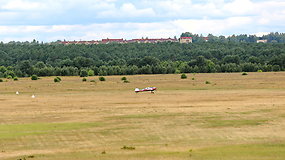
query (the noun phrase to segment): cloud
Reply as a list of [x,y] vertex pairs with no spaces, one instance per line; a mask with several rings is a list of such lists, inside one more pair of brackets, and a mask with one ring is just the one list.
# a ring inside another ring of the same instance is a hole
[[232,34],[250,34],[260,32],[285,32],[285,2],[282,0],[131,0],[39,0],[0,0],[0,37],[5,41],[13,39],[16,40],[22,40],[26,38],[27,40],[36,39],[46,41],[53,41],[59,39],[77,40],[82,39],[88,40],[106,38],[127,38],[150,37],[169,37],[178,36],[183,32],[201,33],[205,35],[209,33],[229,35]]
[[134,4],[130,3],[125,3],[119,8],[112,8],[109,10],[101,12],[99,12],[97,17],[101,17],[105,18],[110,17],[122,18],[122,17],[126,18],[133,17],[144,17],[155,16],[155,13],[153,9],[152,8],[148,8],[138,9]]
[[[42,26],[0,26],[0,36],[4,36],[11,35],[15,37],[14,39],[17,40],[17,35],[23,35],[33,39],[26,39],[29,40],[36,39],[40,41],[53,41],[66,39],[67,40],[78,40],[82,39],[87,40],[98,40],[104,38],[125,38],[127,39],[144,37],[155,38],[159,38],[163,37],[166,38],[170,37],[179,36],[183,32],[190,31],[194,33],[200,33],[206,35],[209,33],[220,34],[224,32],[230,32],[233,28],[238,30],[245,28],[243,27],[253,22],[250,18],[237,17],[220,20],[179,20],[159,22],[145,23],[110,23],[83,25],[64,25]],[[22,39],[23,37],[19,37]]]
[[2,8],[0,9],[9,10],[14,10],[21,11],[25,10],[28,11],[33,10],[37,10],[42,9],[47,7],[42,3],[29,1],[25,0],[27,1],[21,0],[9,0],[11,1],[6,1],[6,3],[0,7]]

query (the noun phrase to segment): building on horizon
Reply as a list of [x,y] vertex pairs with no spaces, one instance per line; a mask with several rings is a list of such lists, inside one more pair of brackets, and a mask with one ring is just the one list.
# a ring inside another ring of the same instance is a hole
[[269,41],[267,40],[257,40],[257,43],[267,43]]
[[181,37],[179,42],[182,43],[192,43],[193,42],[192,37]]

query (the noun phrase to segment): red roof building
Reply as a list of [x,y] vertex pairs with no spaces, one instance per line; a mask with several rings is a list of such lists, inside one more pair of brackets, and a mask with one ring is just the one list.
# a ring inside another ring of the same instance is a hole
[[192,43],[192,37],[181,37],[180,39],[180,43]]

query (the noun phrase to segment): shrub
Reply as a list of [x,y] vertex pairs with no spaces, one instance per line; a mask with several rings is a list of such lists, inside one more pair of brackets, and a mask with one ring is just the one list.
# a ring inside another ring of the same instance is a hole
[[106,81],[106,79],[105,78],[101,76],[100,78],[99,76],[99,80],[102,81]]
[[80,77],[87,77],[88,76],[88,72],[85,70],[81,70],[80,73]]
[[89,69],[88,72],[88,76],[94,76],[95,74],[93,70]]
[[61,81],[61,78],[59,77],[55,77],[60,81]]
[[91,80],[90,82],[97,82],[95,80]]
[[54,82],[60,82],[62,80],[58,77],[56,77],[55,79],[54,77]]
[[0,82],[3,82],[3,79],[0,79]]
[[129,150],[135,150],[135,147],[129,146],[124,146],[120,149]]
[[14,77],[13,79],[14,81],[18,81],[18,77]]
[[126,81],[128,79],[126,77],[122,77],[121,79],[122,81]]
[[85,78],[83,78],[82,81],[85,82],[88,80]]
[[192,78],[192,80],[195,80],[195,78]]
[[207,81],[206,80],[205,84],[211,84],[211,82]]
[[124,83],[130,83],[128,80],[124,80]]
[[10,74],[9,76],[8,74],[7,79],[12,79],[13,78]]
[[38,80],[38,76],[36,75],[32,75],[31,78],[31,80]]
[[262,70],[258,70],[257,72],[264,72]]
[[183,73],[181,76],[181,79],[187,79],[187,75]]
[[245,72],[243,72],[242,75],[249,75]]

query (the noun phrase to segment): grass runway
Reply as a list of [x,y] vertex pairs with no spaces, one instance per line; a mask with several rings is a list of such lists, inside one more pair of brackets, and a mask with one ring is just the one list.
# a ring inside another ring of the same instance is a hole
[[[146,75],[126,76],[130,83],[123,83],[120,76],[106,76],[106,82],[99,82],[97,77],[87,77],[87,82],[83,82],[81,77],[61,77],[62,83],[53,83],[53,77],[43,77],[39,80],[33,81],[28,78],[21,78],[17,81],[8,80],[0,84],[0,159],[7,160],[27,159],[40,160],[73,160],[77,159],[84,160],[109,160],[113,159],[120,160],[146,160],[150,159],[173,160],[274,160],[285,160],[285,72],[270,73],[250,73],[246,76],[242,76],[241,73],[187,74],[188,79],[180,79],[180,75]],[[133,93],[136,87],[142,88],[154,86],[159,89],[155,94],[147,93]],[[97,82],[89,82],[93,79]],[[30,98],[34,94],[36,98]],[[206,84],[207,80],[211,84]],[[16,95],[17,90],[20,94]]]

